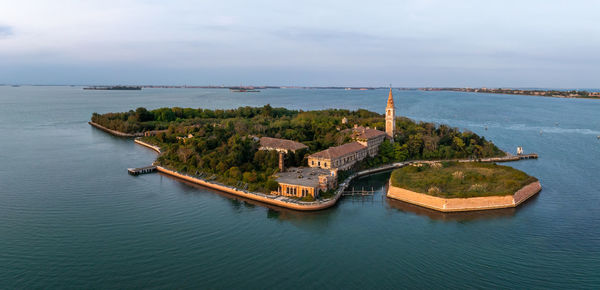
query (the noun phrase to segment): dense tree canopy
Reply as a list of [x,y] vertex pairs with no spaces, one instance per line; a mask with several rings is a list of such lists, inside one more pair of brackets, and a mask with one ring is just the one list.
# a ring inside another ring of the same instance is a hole
[[[268,105],[259,108],[245,107],[228,110],[217,110],[182,108],[162,108],[149,111],[144,108],[140,108],[123,113],[93,114],[92,121],[111,129],[129,133],[134,133],[152,130],[169,129],[150,137],[144,137],[146,141],[160,146],[164,152],[157,160],[163,165],[191,175],[201,174],[215,178],[220,182],[237,186],[247,184],[249,190],[268,192],[278,186],[272,176],[278,169],[278,156],[276,152],[259,150],[258,138],[264,136],[288,139],[304,143],[309,149],[286,155],[286,166],[299,166],[306,165],[306,155],[351,141],[349,130],[354,124],[376,128],[384,128],[384,116],[364,109],[354,111],[334,109],[315,111],[300,111],[277,108]],[[368,159],[357,165],[357,168],[371,167],[391,162],[415,159],[444,159],[497,156],[503,154],[494,144],[471,132],[461,132],[455,128],[431,123],[415,122],[406,118],[397,118],[398,133],[394,143],[386,141],[380,146],[380,155]],[[341,124],[344,117],[349,121],[345,124]],[[191,134],[193,138],[186,138]]]

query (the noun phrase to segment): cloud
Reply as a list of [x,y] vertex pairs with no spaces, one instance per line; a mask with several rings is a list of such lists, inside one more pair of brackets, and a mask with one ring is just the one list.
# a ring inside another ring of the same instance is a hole
[[13,35],[13,31],[12,27],[8,26],[0,25],[0,38],[8,37]]

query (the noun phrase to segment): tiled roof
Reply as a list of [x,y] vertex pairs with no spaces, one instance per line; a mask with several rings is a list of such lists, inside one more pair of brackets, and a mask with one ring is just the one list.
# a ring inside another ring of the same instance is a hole
[[379,130],[367,128],[360,126],[358,127],[353,129],[353,137],[359,139],[370,139],[375,138],[379,136],[387,134],[384,132]]
[[357,142],[351,142],[353,143],[348,143],[335,147],[331,147],[327,149],[313,154],[308,157],[316,158],[333,159],[367,148],[361,144]]
[[263,137],[261,138],[260,139],[260,143],[261,147],[272,148],[278,149],[291,150],[293,151],[308,148],[307,146],[301,143],[290,140],[284,139],[275,138],[267,137]]

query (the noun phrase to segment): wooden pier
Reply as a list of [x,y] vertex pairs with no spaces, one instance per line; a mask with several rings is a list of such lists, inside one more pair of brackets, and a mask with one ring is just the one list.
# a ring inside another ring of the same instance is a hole
[[373,196],[375,191],[372,187],[371,187],[370,191],[369,189],[365,190],[365,189],[363,186],[361,190],[356,190],[353,186],[352,190],[343,191],[342,196]]
[[538,158],[538,154],[534,153],[530,154],[526,154],[516,155],[520,160],[525,159],[536,159]]
[[136,168],[128,168],[128,173],[131,175],[137,175],[142,174],[151,173],[157,170],[157,167],[155,166],[146,166],[148,167]]
[[[519,154],[515,155],[511,154],[507,154],[506,156],[500,157],[495,157],[476,159],[467,159],[457,160],[455,161],[462,162],[507,162],[523,160],[528,159],[538,159],[538,154],[536,153],[532,153],[530,154]],[[432,162],[430,161],[424,161],[427,162]],[[442,161],[444,160],[439,160]]]

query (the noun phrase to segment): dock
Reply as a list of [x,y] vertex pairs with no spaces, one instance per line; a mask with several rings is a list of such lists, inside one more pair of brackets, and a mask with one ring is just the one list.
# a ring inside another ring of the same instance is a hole
[[343,191],[342,196],[373,196],[375,191],[371,186],[371,189],[370,190],[363,187],[362,189],[358,190],[353,187],[352,190],[349,190]]
[[515,155],[521,160],[526,159],[538,159],[538,154],[534,153],[530,154]]
[[538,159],[538,154],[536,153],[532,153],[530,154],[516,154],[518,155],[508,154],[503,157],[495,157],[478,159],[470,160],[457,160],[460,162],[469,162],[473,161],[486,162],[506,162],[522,160],[529,159]]
[[146,166],[148,167],[134,168],[129,168],[127,169],[129,174],[132,175],[137,176],[135,175],[150,173],[154,172],[158,169],[157,168],[156,166]]

